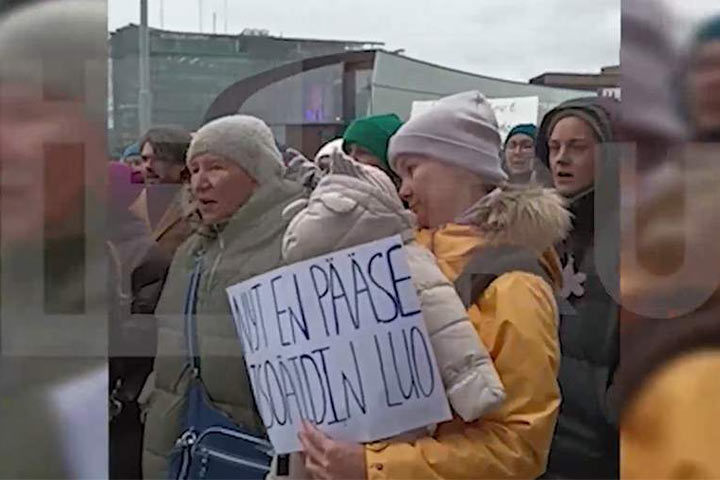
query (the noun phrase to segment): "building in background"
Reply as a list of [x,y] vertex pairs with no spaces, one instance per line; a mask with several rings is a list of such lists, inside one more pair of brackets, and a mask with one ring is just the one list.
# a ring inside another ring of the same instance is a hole
[[[151,115],[153,124],[177,124],[193,131],[200,126],[206,111],[217,95],[230,85],[241,79],[305,58],[383,46],[376,42],[355,42],[283,38],[270,36],[266,30],[248,29],[239,35],[197,34],[150,29],[150,79],[152,100]],[[126,146],[137,140],[139,127],[138,104],[139,26],[130,24],[110,34],[110,70],[111,85],[109,145],[112,153],[117,154]],[[319,110],[326,109],[324,96],[332,97],[320,88],[308,85],[308,118],[320,118]],[[326,85],[325,78],[319,78],[319,85]]]
[[[433,100],[466,90],[478,89],[491,98],[538,97],[538,118],[562,101],[589,94],[582,89],[565,89],[505,80],[450,69],[382,50],[379,42],[339,41],[283,38],[270,36],[266,31],[248,31],[239,35],[216,35],[173,32],[150,29],[150,57],[152,100],[152,123],[157,124],[178,124],[192,131],[213,118],[243,112],[261,118],[271,127],[279,142],[292,146],[312,157],[322,144],[341,135],[347,125],[357,117],[374,114],[395,113],[407,120],[415,102]],[[138,26],[130,25],[110,34],[112,85],[110,147],[114,153],[136,140],[138,133]]]
[[537,122],[546,112],[565,100],[589,95],[586,91],[554,88],[493,78],[450,69],[381,50],[364,50],[315,57],[284,65],[238,81],[220,94],[210,107],[204,121],[239,112],[258,116],[270,125],[279,141],[299,149],[311,157],[322,144],[341,135],[348,123],[361,116],[394,113],[406,120],[417,103],[427,103],[452,94],[473,89],[479,90],[491,99],[536,99],[537,113],[529,121]]
[[620,66],[609,66],[602,68],[600,73],[596,74],[565,73],[561,72],[546,72],[529,80],[529,84],[590,91],[599,95],[620,98]]
[[0,0],[0,14],[6,13],[12,8],[18,7],[24,5],[29,4],[34,0]]

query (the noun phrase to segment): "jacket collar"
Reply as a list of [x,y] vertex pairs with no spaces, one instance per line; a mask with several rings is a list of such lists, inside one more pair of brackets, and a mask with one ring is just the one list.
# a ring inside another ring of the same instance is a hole
[[194,213],[193,209],[190,202],[188,193],[184,184],[173,198],[169,206],[158,222],[152,234],[154,240],[157,241],[172,228],[181,221],[187,218]]
[[594,230],[594,215],[595,201],[594,188],[591,188],[571,198],[569,208],[572,215],[573,232],[580,235],[591,234]]
[[527,248],[539,254],[554,246],[566,237],[571,227],[571,215],[566,206],[566,201],[555,190],[532,186],[509,186],[502,189],[497,189],[485,196],[458,217],[457,224],[473,226],[487,245],[512,245]]

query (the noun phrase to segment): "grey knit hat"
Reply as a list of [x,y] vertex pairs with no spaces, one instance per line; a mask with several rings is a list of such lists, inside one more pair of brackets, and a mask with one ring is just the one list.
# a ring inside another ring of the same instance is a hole
[[187,157],[188,162],[195,156],[208,153],[220,156],[236,162],[252,177],[261,185],[283,176],[285,168],[282,162],[282,156],[276,145],[273,134],[268,126],[261,120],[255,117],[244,115],[233,115],[214,120],[200,128],[195,134],[188,150]]
[[391,139],[388,156],[391,168],[396,169],[396,160],[399,155],[406,154],[422,155],[463,168],[476,173],[490,185],[497,185],[507,181],[507,174],[503,171],[500,157],[501,139],[496,118],[491,106],[484,95],[478,91],[470,91],[443,98],[429,110],[405,123]]

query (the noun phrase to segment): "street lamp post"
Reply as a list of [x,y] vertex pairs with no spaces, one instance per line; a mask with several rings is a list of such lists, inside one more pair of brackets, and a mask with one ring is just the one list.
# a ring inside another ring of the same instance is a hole
[[148,0],[140,0],[141,15],[141,19],[139,31],[139,85],[138,106],[139,128],[139,135],[143,135],[150,127],[151,123],[151,102],[150,75],[149,52],[148,8]]

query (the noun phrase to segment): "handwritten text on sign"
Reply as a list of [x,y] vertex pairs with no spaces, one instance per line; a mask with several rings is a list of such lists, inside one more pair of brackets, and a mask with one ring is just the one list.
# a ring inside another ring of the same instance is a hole
[[411,279],[406,254],[399,235],[274,270],[227,289],[236,325],[242,344],[256,402],[274,447],[279,454],[302,450],[296,436],[302,419],[309,420],[335,439],[358,442],[370,442],[450,419],[451,415],[428,335],[423,322],[418,298]]
[[497,120],[502,142],[505,142],[507,136],[512,128],[520,124],[537,124],[538,120],[539,101],[539,97],[533,97],[495,98],[488,100],[492,107]]

